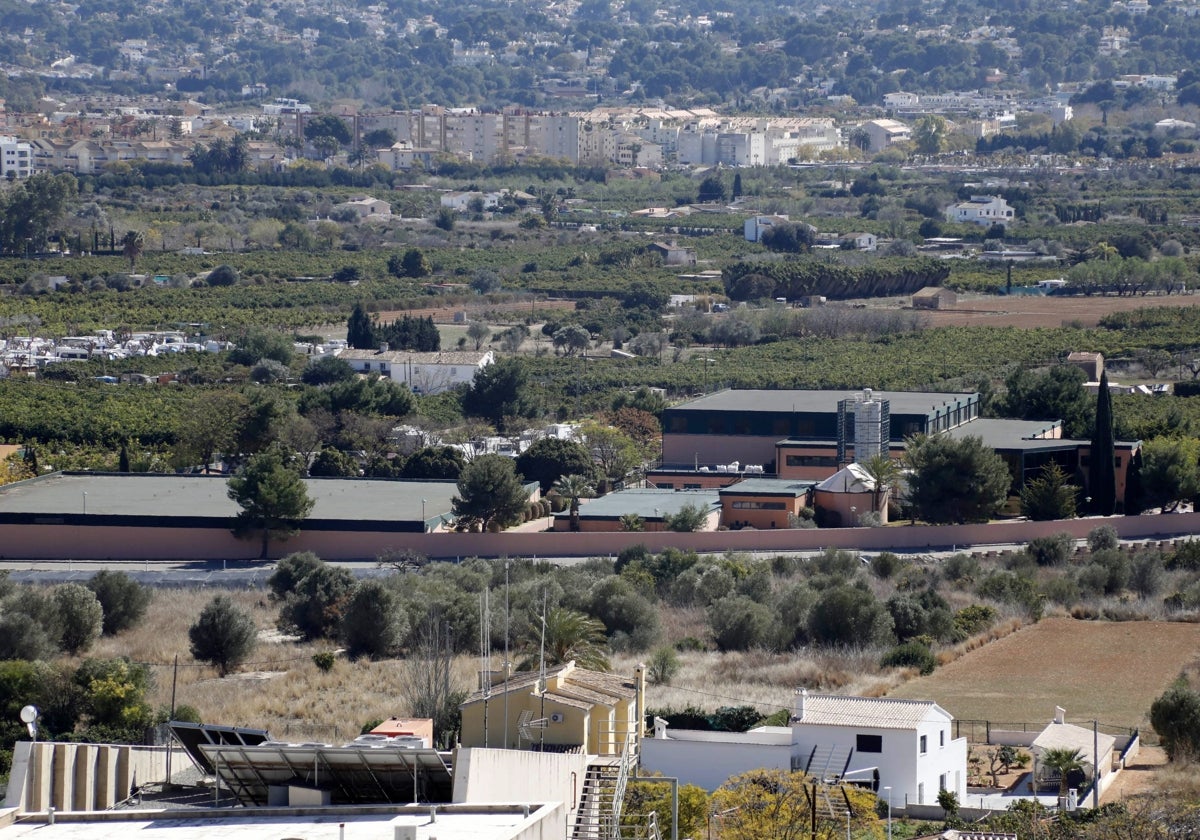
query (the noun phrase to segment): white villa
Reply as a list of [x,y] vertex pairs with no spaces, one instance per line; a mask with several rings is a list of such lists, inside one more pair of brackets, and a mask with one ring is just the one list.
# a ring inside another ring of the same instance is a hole
[[946,209],[946,218],[952,222],[969,223],[986,226],[998,223],[1006,225],[1011,223],[1014,219],[1014,212],[1005,199],[997,196],[972,196],[968,201],[955,204]]
[[642,742],[642,767],[680,778],[680,782],[714,790],[731,776],[759,768],[802,770],[829,779],[871,782],[878,773],[878,793],[882,797],[887,786],[894,807],[935,804],[940,789],[954,791],[962,801],[967,793],[967,739],[952,737],[952,716],[933,701],[922,701],[810,694],[802,690],[797,694],[790,726],[762,726],[745,733],[669,730],[665,721],[656,717],[654,738]]
[[471,385],[479,371],[495,361],[493,351],[452,351],[424,352],[392,351],[382,348],[378,350],[360,350],[348,348],[338,352],[337,357],[347,361],[356,372],[366,374],[375,373],[407,385],[416,393],[439,393],[458,385]]

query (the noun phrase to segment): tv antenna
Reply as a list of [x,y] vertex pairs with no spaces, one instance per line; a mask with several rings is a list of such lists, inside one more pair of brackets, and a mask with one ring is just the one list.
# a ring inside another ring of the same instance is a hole
[[540,731],[545,729],[548,724],[548,720],[544,717],[535,719],[531,718],[533,713],[529,710],[525,710],[520,713],[518,721],[518,732],[521,739],[532,743],[537,736],[533,735],[535,730]]

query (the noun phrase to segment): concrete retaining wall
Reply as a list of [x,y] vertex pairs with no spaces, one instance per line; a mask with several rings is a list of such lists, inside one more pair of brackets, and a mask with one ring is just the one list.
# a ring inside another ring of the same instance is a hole
[[16,742],[13,763],[5,804],[25,812],[41,812],[53,807],[59,812],[104,810],[129,796],[133,785],[161,781],[166,778],[166,747],[153,747],[43,742]]
[[[1200,533],[1200,512],[1039,522],[1021,521],[971,525],[755,531],[563,533],[549,532],[490,534],[302,531],[296,538],[271,545],[272,557],[310,549],[326,560],[372,559],[388,549],[410,549],[433,558],[500,557],[616,556],[623,548],[640,543],[657,552],[669,546],[706,553],[733,551],[809,551],[828,547],[867,550],[918,551],[1029,542],[1032,538],[1066,532],[1080,540],[1099,525],[1112,525],[1124,540],[1160,540]],[[216,528],[117,527],[21,524],[0,526],[0,559],[254,560],[258,555],[260,542],[236,540],[228,530]]]

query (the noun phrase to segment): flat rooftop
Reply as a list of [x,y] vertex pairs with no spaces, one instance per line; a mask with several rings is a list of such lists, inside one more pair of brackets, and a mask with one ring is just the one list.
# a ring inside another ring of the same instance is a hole
[[[692,411],[721,411],[778,413],[783,412],[836,412],[838,400],[852,399],[863,392],[859,390],[725,390],[691,400],[667,409],[668,412],[685,410]],[[976,393],[946,392],[913,392],[873,391],[873,397],[878,400],[889,400],[891,414],[928,414],[945,405],[964,402],[977,397]]]
[[[661,489],[634,489],[614,492],[600,498],[580,500],[580,517],[618,518],[629,513],[637,514],[644,519],[655,520],[678,513],[685,505],[698,505],[711,510],[719,505],[719,497],[716,489],[681,490]],[[556,514],[557,517],[569,517],[569,510]]]
[[338,840],[343,837],[358,840],[393,840],[396,826],[415,825],[417,840],[510,840],[551,814],[553,807],[534,803],[529,805],[530,817],[525,817],[522,805],[470,806],[438,806],[436,821],[431,823],[429,808],[393,806],[379,808],[279,809],[279,813],[261,816],[235,816],[234,810],[193,812],[184,817],[156,818],[143,812],[103,812],[98,814],[58,815],[54,825],[26,819],[0,830],[0,840],[27,838],[41,840],[125,840],[134,835],[150,840],[208,840],[216,836],[228,840],[278,840],[282,838],[303,838],[307,840]]
[[[0,518],[9,515],[65,516],[70,515],[171,518],[228,518],[236,515],[240,508],[227,496],[228,476],[78,473],[56,473],[28,481],[0,487]],[[432,519],[451,510],[451,499],[458,493],[455,481],[408,481],[305,478],[305,484],[315,503],[309,520],[418,522],[422,517],[423,499],[425,516]]]
[[1021,450],[1026,451],[1075,449],[1088,442],[1063,438],[1035,439],[1030,436],[1059,424],[1055,421],[1030,421],[1003,419],[981,418],[949,430],[947,433],[951,438],[960,439],[973,436],[980,438],[985,446],[998,450]]
[[737,495],[784,496],[793,498],[806,495],[818,482],[814,481],[757,477],[752,477],[720,489],[718,495]]

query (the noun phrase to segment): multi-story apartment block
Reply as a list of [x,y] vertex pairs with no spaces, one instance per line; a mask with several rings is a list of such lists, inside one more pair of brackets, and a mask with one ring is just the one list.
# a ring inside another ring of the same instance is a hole
[[12,136],[0,136],[0,177],[11,179],[21,179],[28,178],[33,172],[33,149],[30,143]]

